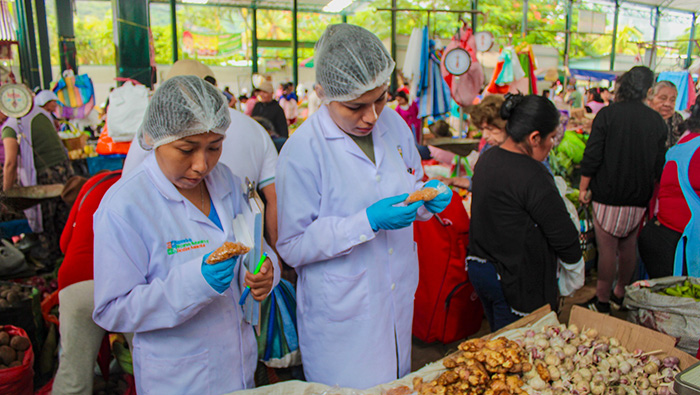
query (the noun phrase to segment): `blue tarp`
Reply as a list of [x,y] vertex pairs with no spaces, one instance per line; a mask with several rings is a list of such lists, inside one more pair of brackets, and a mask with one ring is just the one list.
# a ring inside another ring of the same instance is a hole
[[593,70],[575,69],[570,69],[571,75],[577,79],[604,80],[614,81],[618,76],[618,74],[614,72],[598,71]]

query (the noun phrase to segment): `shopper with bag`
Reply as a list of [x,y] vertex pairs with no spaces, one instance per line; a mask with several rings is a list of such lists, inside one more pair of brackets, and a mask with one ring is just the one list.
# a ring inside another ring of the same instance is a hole
[[59,356],[59,364],[52,390],[52,395],[73,394],[92,395],[95,362],[105,331],[93,322],[92,315],[94,304],[93,257],[94,236],[93,231],[93,216],[107,190],[121,178],[121,171],[99,173],[85,183],[78,194],[61,237],[61,248],[65,255],[64,259],[58,271],[60,331],[61,352]]
[[507,94],[501,110],[501,117],[507,120],[506,129],[507,137],[504,143],[485,152],[477,163],[472,180],[472,214],[469,251],[467,262],[469,276],[484,307],[491,331],[495,331],[515,321],[545,304],[557,309],[558,285],[556,275],[558,258],[566,265],[582,264],[578,235],[551,175],[541,162],[547,157],[553,145],[554,132],[559,124],[559,112],[549,100],[541,96],[531,95],[525,96]]
[[324,105],[303,123],[282,149],[277,168],[279,235],[277,246],[280,255],[298,272],[297,293],[300,348],[306,379],[325,384],[364,389],[402,377],[410,371],[411,355],[413,300],[418,281],[418,263],[412,225],[417,218],[424,220],[444,209],[451,200],[451,191],[436,179],[426,184],[443,192],[431,201],[403,204],[409,193],[423,187],[423,173],[414,138],[404,120],[394,111],[385,107],[389,79],[395,64],[379,39],[365,28],[339,23],[328,27],[316,45],[316,78]]
[[[252,326],[243,320],[243,313],[238,303],[245,285],[256,300],[263,300],[279,280],[279,272],[269,258],[265,260],[259,273],[255,275],[247,272],[236,256],[213,264],[206,262],[208,255],[227,241],[235,241],[232,226],[234,216],[241,211],[244,203],[239,180],[227,167],[218,164],[223,140],[230,121],[227,100],[214,86],[196,76],[176,76],[164,82],[154,94],[138,133],[139,144],[151,152],[141,164],[108,191],[94,217],[95,322],[107,331],[134,332],[134,374],[138,393],[171,394],[221,394],[252,387],[257,360],[257,344]],[[276,259],[270,248],[263,246],[271,258]]]
[[[645,105],[643,101],[654,80],[654,73],[647,67],[637,65],[621,76],[617,83],[615,103],[601,109],[594,120],[581,165],[580,202],[584,204],[592,203],[598,256],[598,275],[596,295],[583,306],[602,313],[610,313],[610,300],[618,305],[622,304],[626,285],[631,281],[637,260],[637,232],[652,195],[655,183],[659,180],[663,168],[667,130],[665,122],[657,112]],[[612,287],[614,280],[618,280],[613,291]]]

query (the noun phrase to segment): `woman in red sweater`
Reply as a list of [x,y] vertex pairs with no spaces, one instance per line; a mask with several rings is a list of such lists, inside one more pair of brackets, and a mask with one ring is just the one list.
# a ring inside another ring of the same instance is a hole
[[59,362],[59,366],[53,386],[52,394],[92,394],[93,368],[105,331],[94,323],[92,316],[94,305],[93,288],[93,216],[107,190],[121,178],[121,170],[117,171],[101,173],[92,177],[83,185],[71,210],[68,220],[61,236],[60,245],[65,257],[58,273],[59,292],[60,338],[62,351]]
[[[691,217],[690,209],[682,192],[678,179],[677,165],[675,161],[666,162],[660,181],[658,197],[658,214],[644,226],[638,240],[639,252],[650,278],[657,278],[673,275],[674,262],[676,247],[681,236]],[[696,103],[691,109],[691,116],[681,124],[681,130],[689,131],[676,143],[680,145],[700,136],[700,104]],[[700,196],[700,152],[696,152],[691,158],[689,172],[690,185]]]

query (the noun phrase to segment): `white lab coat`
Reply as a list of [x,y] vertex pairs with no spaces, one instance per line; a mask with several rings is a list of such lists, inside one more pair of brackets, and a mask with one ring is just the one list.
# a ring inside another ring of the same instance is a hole
[[[394,380],[410,372],[413,301],[418,282],[418,261],[412,226],[398,230],[373,232],[365,209],[380,199],[411,192],[421,187],[422,171],[420,160],[412,135],[405,122],[393,109],[384,108],[372,133],[377,165],[372,163],[352,139],[337,127],[330,117],[327,106],[323,106],[296,131],[282,149],[277,168],[276,186],[278,198],[279,241],[276,246],[282,258],[297,270],[297,312],[300,346],[306,380],[327,384],[363,389]],[[428,219],[431,214],[422,206],[419,210],[419,219]]]
[[257,345],[252,327],[243,321],[243,314],[238,302],[241,293],[244,270],[239,263],[232,286],[220,295],[206,281],[201,273],[202,256],[228,241],[233,241],[232,218],[240,209],[243,199],[239,180],[221,163],[204,179],[223,227],[223,231],[178,192],[163,174],[152,152],[133,172],[116,183],[107,193],[94,217],[95,246],[94,251],[95,299],[94,321],[106,330],[117,332],[134,332],[134,370],[137,392],[141,394],[219,394],[252,387],[257,360]]

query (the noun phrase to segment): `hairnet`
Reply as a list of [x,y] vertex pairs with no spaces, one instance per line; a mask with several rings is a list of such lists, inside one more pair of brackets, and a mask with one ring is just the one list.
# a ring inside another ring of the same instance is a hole
[[143,122],[138,132],[139,142],[144,149],[150,150],[188,136],[209,132],[224,134],[231,122],[226,99],[221,92],[212,85],[198,77],[189,75],[173,77],[164,82],[156,91],[148,106]]
[[59,99],[55,93],[53,91],[49,90],[42,90],[36,95],[34,99],[35,103],[39,106],[43,106],[49,102],[52,101],[59,101]]
[[395,65],[384,45],[374,34],[361,27],[348,24],[329,25],[315,46],[316,72],[316,80],[321,85],[324,95],[323,100],[327,103],[331,101],[350,101],[388,82]]

